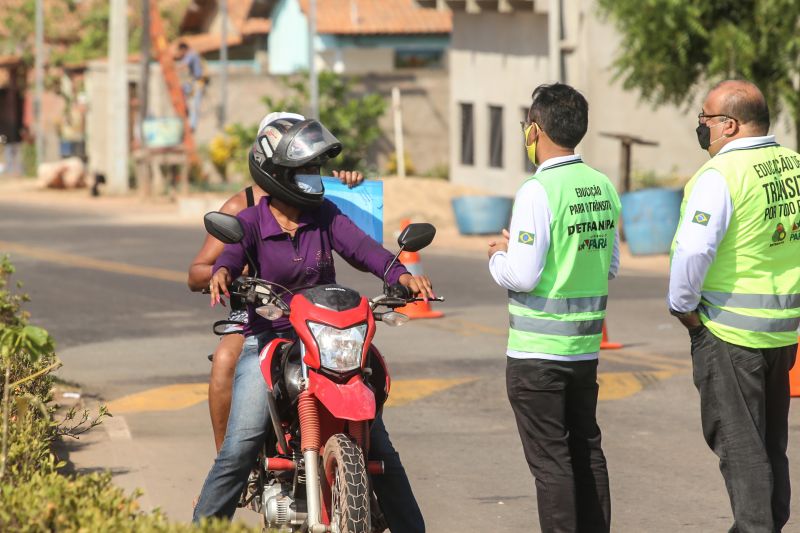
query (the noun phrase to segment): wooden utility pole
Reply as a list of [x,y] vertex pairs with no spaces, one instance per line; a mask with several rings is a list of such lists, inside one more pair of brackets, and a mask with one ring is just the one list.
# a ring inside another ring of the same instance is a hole
[[218,114],[218,125],[219,129],[224,129],[227,118],[226,115],[228,75],[228,48],[227,44],[228,28],[228,4],[227,0],[220,0],[220,15],[222,23],[221,28],[220,66],[221,67],[220,86],[220,98]]
[[44,161],[44,125],[42,105],[44,86],[44,23],[43,0],[36,0],[35,11],[35,60],[34,69],[35,83],[33,108],[35,125],[35,142],[37,173],[39,165]]
[[127,14],[127,0],[110,0],[108,74],[108,107],[107,134],[110,160],[108,182],[108,191],[113,194],[123,194],[129,191],[129,170],[128,163],[130,146],[129,137],[129,96],[127,71],[128,39]]
[[309,27],[308,51],[309,55],[309,81],[310,103],[310,118],[319,119],[319,98],[318,75],[316,65],[315,42],[316,41],[317,5],[316,0],[310,0],[310,6],[308,15]]
[[395,152],[397,173],[400,178],[406,178],[406,173],[404,151],[403,124],[402,117],[401,97],[399,87],[392,87],[392,105],[394,124]]

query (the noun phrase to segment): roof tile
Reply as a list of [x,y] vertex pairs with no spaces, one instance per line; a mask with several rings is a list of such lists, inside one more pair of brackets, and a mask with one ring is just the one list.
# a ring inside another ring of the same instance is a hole
[[[357,35],[380,34],[433,34],[450,33],[452,29],[452,16],[450,10],[440,10],[417,7],[412,0],[317,0],[317,32],[321,34]],[[299,0],[301,7],[306,14],[309,9],[309,0]]]

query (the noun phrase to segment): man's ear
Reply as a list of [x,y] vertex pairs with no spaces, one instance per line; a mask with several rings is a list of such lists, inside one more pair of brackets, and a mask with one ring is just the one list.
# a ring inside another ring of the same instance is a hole
[[722,134],[726,136],[726,137],[730,137],[734,136],[738,133],[740,129],[740,125],[738,120],[734,119],[727,119],[726,124],[723,129]]

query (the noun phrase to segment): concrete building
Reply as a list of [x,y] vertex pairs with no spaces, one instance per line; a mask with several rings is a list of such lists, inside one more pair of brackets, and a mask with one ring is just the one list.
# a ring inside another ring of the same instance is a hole
[[[621,38],[609,23],[600,19],[594,0],[416,0],[420,6],[453,11],[453,28],[449,60],[450,78],[450,160],[452,181],[512,195],[531,170],[526,158],[520,124],[530,104],[531,91],[540,84],[561,81],[576,86],[586,97],[590,105],[589,131],[578,149],[588,163],[618,182],[620,173],[620,141],[602,134],[626,134],[658,142],[659,146],[633,146],[633,171],[653,171],[662,175],[675,174],[687,178],[708,158],[699,148],[694,133],[702,95],[698,94],[697,104],[683,108],[666,106],[655,109],[649,104],[640,101],[637,93],[624,91],[620,82],[613,79],[612,63]],[[791,138],[783,123],[778,123],[777,134],[787,142]]]

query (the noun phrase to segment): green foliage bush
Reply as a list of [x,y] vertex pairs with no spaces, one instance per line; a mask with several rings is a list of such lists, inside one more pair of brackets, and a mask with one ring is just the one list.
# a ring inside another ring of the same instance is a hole
[[16,485],[4,483],[0,488],[0,530],[22,533],[56,532],[113,532],[117,533],[150,532],[178,533],[189,532],[244,532],[252,530],[242,525],[219,520],[210,520],[198,525],[170,523],[162,511],[145,513],[138,506],[137,495],[129,496],[121,489],[113,485],[110,473],[97,473],[72,477],[64,476],[54,472],[36,472]]
[[[62,475],[58,470],[64,465],[53,455],[51,447],[55,439],[62,435],[74,435],[97,425],[97,419],[90,421],[87,413],[77,417],[74,410],[69,412],[64,423],[54,422],[51,399],[53,382],[50,372],[60,364],[54,352],[53,341],[45,330],[28,324],[28,314],[20,308],[28,297],[11,290],[8,279],[15,270],[6,257],[0,257],[0,395],[2,399],[2,449],[0,453],[0,532],[38,533],[43,532],[78,532],[82,533],[107,532],[162,532],[167,533],[200,532],[214,533],[227,531],[238,532],[252,531],[245,526],[220,520],[210,520],[198,525],[170,523],[162,511],[142,512],[137,503],[139,494],[127,495],[113,484],[110,473],[70,476]],[[102,408],[98,419],[106,414]]]

